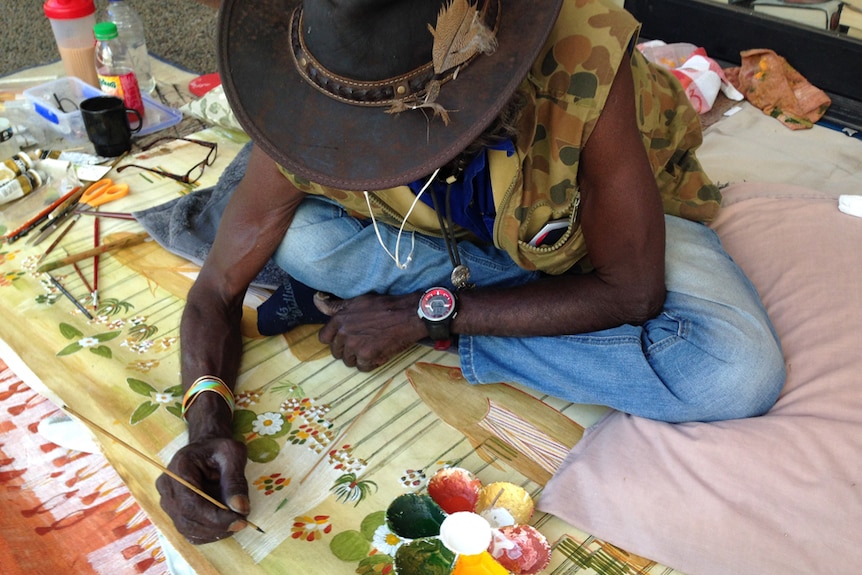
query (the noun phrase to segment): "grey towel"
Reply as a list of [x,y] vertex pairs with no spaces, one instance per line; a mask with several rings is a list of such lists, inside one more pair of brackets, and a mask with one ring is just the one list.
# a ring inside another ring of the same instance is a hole
[[[216,185],[210,188],[202,189],[149,209],[135,212],[132,215],[157,242],[168,251],[201,265],[209,253],[225,207],[235,189],[245,173],[252,144],[248,142],[224,171]],[[272,289],[288,282],[289,276],[271,260],[270,260],[251,285]]]

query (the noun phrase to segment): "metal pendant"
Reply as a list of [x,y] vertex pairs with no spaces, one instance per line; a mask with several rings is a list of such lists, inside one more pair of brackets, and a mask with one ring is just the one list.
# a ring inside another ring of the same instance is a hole
[[469,282],[471,273],[468,267],[462,264],[459,264],[452,270],[450,278],[453,286],[458,290],[473,287]]

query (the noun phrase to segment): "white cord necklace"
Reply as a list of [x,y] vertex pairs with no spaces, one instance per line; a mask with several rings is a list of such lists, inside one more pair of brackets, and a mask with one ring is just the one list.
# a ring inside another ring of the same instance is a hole
[[370,201],[369,192],[365,191],[363,192],[375,232],[379,243],[386,253],[395,263],[396,267],[402,270],[406,269],[409,264],[412,260],[415,247],[415,231],[411,233],[411,248],[406,260],[403,264],[399,259],[400,251],[400,242],[406,223],[419,200],[439,173],[440,169],[438,167],[429,178],[414,199],[407,213],[404,217],[397,236],[394,255],[385,245],[378,227]]

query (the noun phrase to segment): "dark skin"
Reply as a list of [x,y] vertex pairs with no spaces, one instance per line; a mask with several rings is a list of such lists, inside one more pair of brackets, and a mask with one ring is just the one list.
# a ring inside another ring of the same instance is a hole
[[[563,274],[513,288],[473,289],[459,294],[460,310],[451,327],[455,334],[513,336],[549,336],[589,332],[626,324],[639,324],[659,314],[665,298],[664,269],[665,228],[661,201],[636,123],[633,82],[629,69],[622,67],[615,80],[606,106],[581,156],[579,179],[581,194],[581,223],[594,271],[584,275]],[[182,322],[182,376],[186,388],[201,375],[216,374],[232,387],[236,381],[241,351],[240,322],[244,292],[280,243],[304,194],[291,185],[266,155],[255,147],[245,176],[225,212],[214,246],[189,294]],[[233,511],[220,510],[164,475],[157,482],[162,505],[181,534],[198,544],[225,538],[246,525],[242,518],[249,513],[248,488],[244,474],[246,455],[244,445],[231,439],[229,411],[221,398],[212,393],[202,393],[188,411],[189,443],[172,460],[168,467],[226,503]],[[331,300],[321,306],[332,317],[319,333],[320,341],[330,346],[333,356],[362,371],[371,371],[428,334],[416,312],[419,293],[399,296],[370,294],[347,300]]]

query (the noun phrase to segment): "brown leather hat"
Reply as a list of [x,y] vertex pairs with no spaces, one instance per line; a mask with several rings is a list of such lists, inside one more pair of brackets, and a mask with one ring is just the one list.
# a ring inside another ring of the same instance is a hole
[[219,29],[219,67],[226,95],[243,128],[265,152],[291,172],[317,183],[347,190],[376,190],[408,183],[429,174],[454,158],[488,127],[522,81],[546,41],[563,0],[224,0],[221,7]]

